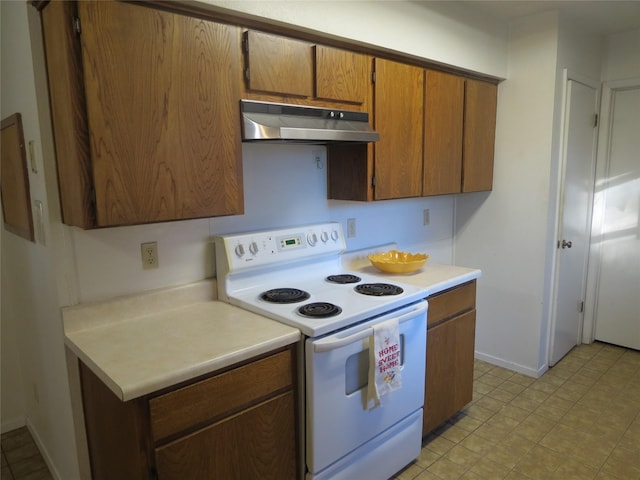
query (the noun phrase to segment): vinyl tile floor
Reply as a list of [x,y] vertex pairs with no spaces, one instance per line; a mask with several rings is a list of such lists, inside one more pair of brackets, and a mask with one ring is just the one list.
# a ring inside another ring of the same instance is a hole
[[476,359],[474,373],[474,394],[472,402],[447,422],[425,438],[419,458],[395,476],[396,480],[640,480],[640,352],[597,342],[578,346],[537,380]]
[[[474,376],[474,397],[470,404],[425,439],[419,458],[395,476],[397,480],[640,480],[640,352],[596,342],[577,347],[541,377],[536,379],[476,360]],[[0,478],[4,480],[53,480],[27,428],[23,427],[1,435],[2,467]]]
[[2,458],[0,479],[5,480],[51,480],[53,479],[30,433],[26,427],[22,427],[1,435],[1,450]]

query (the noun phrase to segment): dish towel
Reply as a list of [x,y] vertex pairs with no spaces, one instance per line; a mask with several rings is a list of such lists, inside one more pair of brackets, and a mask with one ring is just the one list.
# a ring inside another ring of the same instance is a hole
[[370,339],[370,354],[367,403],[367,408],[373,408],[381,404],[380,397],[402,387],[402,381],[400,367],[401,356],[400,347],[400,340],[398,318],[382,322],[373,327],[374,332]]

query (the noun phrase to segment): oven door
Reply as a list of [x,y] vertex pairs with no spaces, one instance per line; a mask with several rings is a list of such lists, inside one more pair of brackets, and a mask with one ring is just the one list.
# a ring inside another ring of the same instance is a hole
[[[305,343],[306,369],[306,422],[308,478],[324,478],[322,470],[331,470],[331,478],[341,478],[335,467],[326,468],[335,463],[350,465],[376,456],[366,452],[377,447],[379,456],[387,463],[394,455],[383,447],[379,448],[381,438],[387,438],[395,425],[397,435],[409,435],[396,425],[411,416],[415,418],[411,423],[410,443],[412,448],[407,449],[407,442],[402,443],[389,437],[388,445],[399,444],[399,450],[409,450],[397,455],[394,461],[401,462],[390,474],[394,473],[415,458],[420,452],[421,438],[422,409],[424,398],[426,347],[426,323],[427,301],[421,301],[351,328],[318,339],[308,338]],[[400,389],[382,396],[380,405],[374,408],[367,408],[368,371],[369,367],[369,345],[373,332],[372,325],[398,317],[400,336],[402,385]],[[400,458],[409,455],[407,460]]]

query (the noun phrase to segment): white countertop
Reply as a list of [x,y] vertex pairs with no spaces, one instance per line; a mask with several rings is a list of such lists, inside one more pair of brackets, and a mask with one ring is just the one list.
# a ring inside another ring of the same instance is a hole
[[481,276],[481,270],[442,264],[430,264],[427,262],[421,269],[415,272],[406,274],[392,274],[381,272],[371,265],[362,266],[354,270],[365,273],[373,274],[387,278],[392,284],[394,279],[399,282],[423,287],[426,297],[478,278]]
[[210,280],[191,285],[100,302],[63,308],[65,343],[121,400],[126,401],[220,369],[290,344],[300,340],[300,332],[296,329],[214,299],[215,281]]
[[[99,302],[62,308],[66,346],[79,358],[122,400],[126,401],[220,369],[296,342],[302,337],[299,330],[231,305],[215,300],[216,283],[214,279],[185,286],[166,289]],[[427,262],[420,270],[409,274],[386,274],[373,267],[363,253],[346,256],[345,267],[351,270],[382,276],[388,279],[423,287],[425,297],[480,277],[481,270]]]
[[395,281],[423,287],[425,297],[438,293],[442,291],[481,277],[482,272],[478,269],[463,267],[452,265],[434,263],[428,260],[424,266],[415,272],[404,274],[391,274],[383,272],[372,266],[367,256],[370,253],[387,251],[392,248],[396,248],[395,244],[388,244],[383,246],[346,253],[343,260],[343,266],[350,270],[385,277],[391,284]]

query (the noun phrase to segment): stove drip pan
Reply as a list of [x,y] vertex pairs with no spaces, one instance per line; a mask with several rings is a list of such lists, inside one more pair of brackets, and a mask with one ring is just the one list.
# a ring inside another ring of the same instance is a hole
[[325,318],[334,316],[338,315],[342,312],[341,308],[333,304],[325,302],[317,302],[304,305],[298,308],[298,313],[303,316],[307,317],[316,318]]
[[359,293],[364,295],[375,296],[386,296],[397,295],[402,294],[404,290],[400,287],[396,285],[383,283],[366,283],[355,286],[355,291]]
[[275,288],[267,291],[261,294],[261,299],[270,303],[284,304],[301,302],[310,298],[310,294],[302,290],[294,288]]
[[356,275],[350,274],[339,274],[337,275],[331,275],[325,278],[329,282],[339,284],[346,284],[357,283],[361,281],[361,278]]

